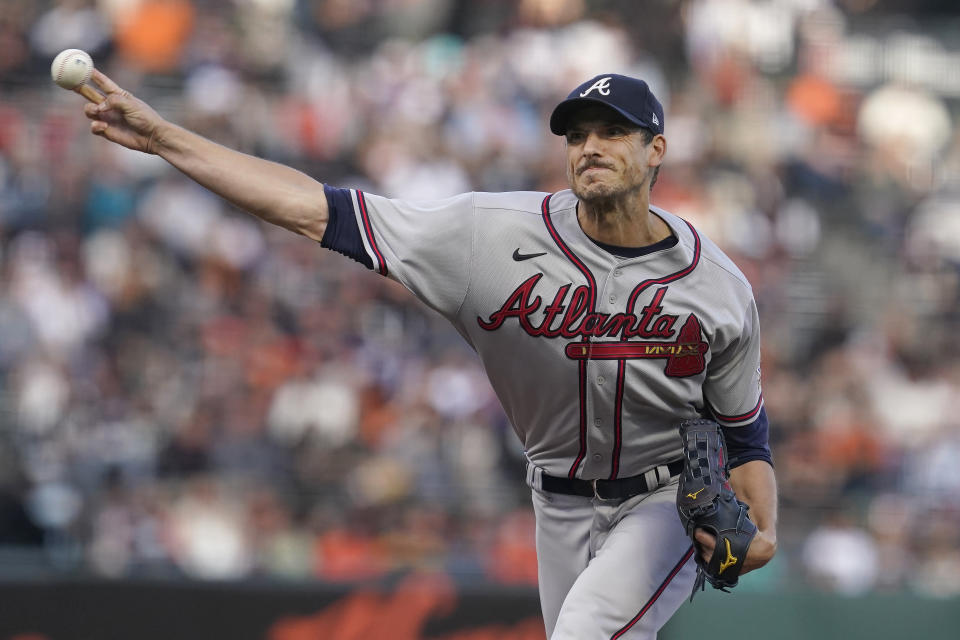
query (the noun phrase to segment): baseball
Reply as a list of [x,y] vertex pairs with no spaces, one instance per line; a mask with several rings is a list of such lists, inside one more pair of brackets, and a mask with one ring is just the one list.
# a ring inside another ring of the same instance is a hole
[[76,49],[66,49],[58,54],[54,59],[51,66],[51,76],[54,82],[59,86],[66,89],[74,89],[84,84],[90,77],[94,68],[93,62],[89,54],[82,50]]

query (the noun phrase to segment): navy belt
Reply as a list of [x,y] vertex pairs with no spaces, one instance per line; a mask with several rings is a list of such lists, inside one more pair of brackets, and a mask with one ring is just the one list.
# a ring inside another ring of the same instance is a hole
[[551,476],[544,472],[541,477],[541,489],[547,492],[588,497],[593,497],[603,500],[623,500],[652,491],[664,484],[671,478],[680,474],[683,468],[683,459],[664,465],[668,472],[666,477],[659,471],[663,466],[654,468],[647,472],[634,476],[609,480],[604,479],[592,480]]

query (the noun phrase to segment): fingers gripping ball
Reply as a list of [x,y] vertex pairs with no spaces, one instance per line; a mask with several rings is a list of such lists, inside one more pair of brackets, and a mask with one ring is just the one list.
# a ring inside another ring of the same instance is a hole
[[716,546],[709,562],[705,562],[699,554],[695,555],[698,566],[697,577],[691,597],[709,581],[713,587],[725,591],[737,585],[740,572],[750,544],[757,532],[757,527],[748,517],[748,506],[737,499],[729,481],[727,452],[722,432],[716,422],[699,419],[681,422],[680,431],[684,454],[684,469],[680,477],[676,506],[687,535],[693,539],[697,528],[702,529],[716,537]]
[[72,90],[84,84],[89,80],[94,68],[93,62],[89,54],[79,49],[68,49],[59,53],[54,59],[51,66],[51,77],[56,84],[63,88]]

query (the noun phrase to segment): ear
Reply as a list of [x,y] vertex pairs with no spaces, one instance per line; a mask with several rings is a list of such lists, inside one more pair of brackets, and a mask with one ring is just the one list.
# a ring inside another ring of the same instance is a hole
[[650,144],[652,151],[649,160],[649,167],[656,167],[661,165],[665,156],[667,148],[667,142],[665,137],[661,134],[656,134]]

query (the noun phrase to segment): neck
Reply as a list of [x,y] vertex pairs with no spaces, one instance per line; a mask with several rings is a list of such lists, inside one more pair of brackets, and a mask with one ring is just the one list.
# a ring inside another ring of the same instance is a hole
[[672,233],[669,227],[657,216],[649,212],[649,192],[638,192],[614,198],[601,198],[579,201],[577,211],[578,221],[583,231],[591,238],[605,244],[624,247],[640,247],[649,245],[669,237]]

